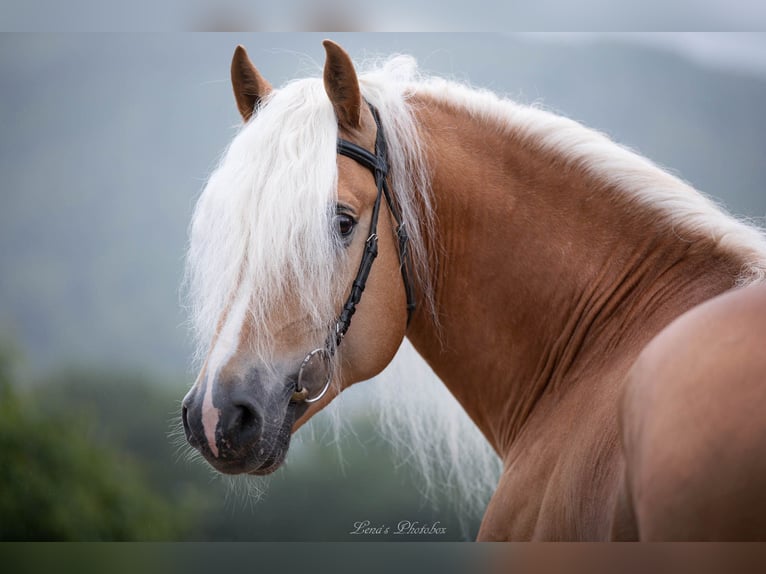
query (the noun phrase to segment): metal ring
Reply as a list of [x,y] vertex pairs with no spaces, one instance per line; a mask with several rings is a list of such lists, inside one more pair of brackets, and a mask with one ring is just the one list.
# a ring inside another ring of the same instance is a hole
[[303,372],[305,368],[314,356],[321,353],[325,356],[326,360],[329,359],[329,354],[325,348],[317,348],[307,354],[300,366],[297,379],[297,390],[293,393],[293,397],[300,395],[299,401],[300,400],[307,403],[313,403],[321,399],[326,394],[332,380],[332,372],[328,369],[327,379],[322,389],[317,396],[311,398],[307,397],[307,389],[303,388],[301,383]]

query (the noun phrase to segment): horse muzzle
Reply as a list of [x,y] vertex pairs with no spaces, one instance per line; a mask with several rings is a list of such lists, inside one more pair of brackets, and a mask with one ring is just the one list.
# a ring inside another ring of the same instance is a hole
[[186,438],[189,444],[200,452],[215,469],[225,474],[238,474],[243,473],[266,474],[278,468],[284,460],[290,441],[292,426],[297,417],[307,407],[289,401],[293,386],[283,386],[284,390],[273,396],[266,395],[258,381],[257,371],[253,370],[248,377],[233,377],[226,380],[209,380],[195,386],[185,397],[182,404],[182,420]]

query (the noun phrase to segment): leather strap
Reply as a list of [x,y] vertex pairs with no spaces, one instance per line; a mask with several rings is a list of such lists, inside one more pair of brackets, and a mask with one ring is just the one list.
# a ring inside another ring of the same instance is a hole
[[388,172],[387,151],[386,142],[377,110],[368,103],[377,127],[375,147],[375,154],[352,142],[339,138],[337,144],[338,153],[354,160],[368,169],[373,173],[378,191],[371,218],[370,231],[356,277],[352,285],[351,292],[336,322],[335,343],[339,345],[348,329],[356,307],[360,300],[373,263],[378,253],[378,237],[376,232],[381,200],[384,197],[396,224],[396,229],[401,271],[407,299],[408,326],[416,306],[413,287],[410,279],[411,275],[409,252],[408,253],[409,238],[400,213],[389,190],[387,178]]
[[368,103],[377,127],[375,150],[374,154],[352,142],[338,138],[337,149],[339,154],[349,157],[370,170],[375,178],[377,193],[371,217],[369,233],[356,276],[352,284],[351,291],[336,321],[334,334],[330,333],[323,348],[314,349],[305,358],[298,375],[291,401],[310,403],[320,400],[329,387],[331,380],[329,374],[322,390],[315,397],[309,398],[307,389],[301,387],[301,373],[314,356],[321,356],[327,361],[333,356],[349,328],[357,305],[360,301],[373,264],[378,254],[378,245],[377,224],[383,197],[385,199],[396,225],[401,272],[407,298],[408,326],[416,306],[413,286],[410,279],[412,275],[408,250],[409,240],[403,220],[390,192],[387,181],[388,169],[386,140],[380,122],[377,110]]

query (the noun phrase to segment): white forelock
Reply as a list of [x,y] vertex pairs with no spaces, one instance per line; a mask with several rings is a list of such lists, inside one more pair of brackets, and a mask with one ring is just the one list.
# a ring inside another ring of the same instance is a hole
[[[285,293],[302,293],[300,311],[315,321],[325,320],[332,311],[328,302],[337,255],[330,232],[329,221],[336,185],[335,148],[337,126],[333,110],[320,81],[301,79],[278,90],[238,133],[210,178],[197,204],[192,221],[187,270],[187,278],[199,358],[208,349],[234,295],[243,283],[250,290],[249,318],[257,325],[269,325],[269,320],[284,313]],[[259,354],[268,354],[271,338],[262,331],[253,341]]]

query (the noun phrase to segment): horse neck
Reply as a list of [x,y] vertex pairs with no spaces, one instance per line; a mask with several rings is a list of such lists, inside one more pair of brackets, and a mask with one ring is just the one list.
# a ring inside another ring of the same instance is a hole
[[[430,252],[437,324],[422,310],[416,314],[407,336],[468,413],[499,454],[505,457],[525,427],[554,415],[559,404],[580,404],[569,412],[597,411],[598,397],[616,397],[620,379],[647,341],[673,318],[694,305],[731,287],[742,262],[715,252],[709,241],[680,241],[675,230],[657,211],[639,206],[616,187],[565,161],[560,152],[544,150],[518,131],[472,115],[458,105],[423,95],[416,109],[431,174],[436,225]],[[612,404],[602,411],[612,418],[616,410]]]

